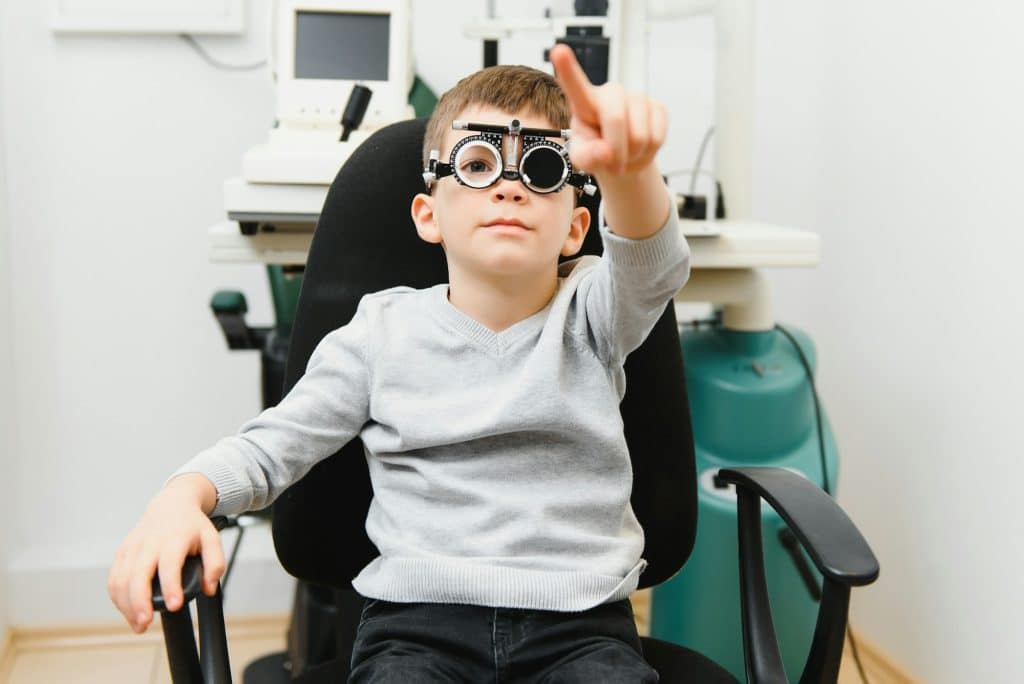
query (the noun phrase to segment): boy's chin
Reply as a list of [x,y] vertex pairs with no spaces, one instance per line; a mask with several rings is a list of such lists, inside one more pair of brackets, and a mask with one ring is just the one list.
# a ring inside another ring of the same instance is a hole
[[477,260],[473,269],[485,277],[507,278],[526,277],[536,277],[542,275],[547,271],[546,264],[535,258],[535,255],[510,254],[506,252],[492,254]]

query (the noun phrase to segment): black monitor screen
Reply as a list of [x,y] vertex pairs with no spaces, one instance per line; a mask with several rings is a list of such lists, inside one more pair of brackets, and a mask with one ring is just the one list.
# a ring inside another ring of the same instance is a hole
[[390,14],[315,12],[299,11],[297,17],[297,28],[295,46],[295,78],[304,79],[375,80],[386,81],[388,76],[389,35]]

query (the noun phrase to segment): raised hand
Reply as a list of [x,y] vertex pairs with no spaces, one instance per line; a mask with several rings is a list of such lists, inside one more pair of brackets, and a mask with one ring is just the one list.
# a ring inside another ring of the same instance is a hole
[[616,234],[635,239],[642,239],[654,234],[669,218],[670,205],[669,196],[654,160],[657,152],[664,142],[667,129],[667,112],[662,104],[642,94],[628,92],[620,85],[611,83],[595,87],[588,79],[568,46],[556,45],[549,54],[556,71],[556,77],[567,96],[571,110],[569,154],[574,166],[596,177],[602,195],[606,221]]
[[573,136],[570,143],[570,158],[575,166],[595,176],[600,184],[607,176],[633,174],[653,164],[656,153],[664,142],[667,128],[667,114],[662,104],[640,93],[627,92],[621,85],[612,83],[596,86],[591,83],[577,61],[574,53],[568,45],[558,44],[550,51],[550,59],[555,69],[557,79],[568,97],[572,115],[570,126]]

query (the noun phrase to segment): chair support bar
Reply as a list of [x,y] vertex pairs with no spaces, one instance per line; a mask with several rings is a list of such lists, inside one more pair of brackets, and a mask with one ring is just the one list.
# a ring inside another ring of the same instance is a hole
[[837,681],[842,656],[851,587],[825,578],[823,592],[811,648],[799,684],[815,684]]
[[190,610],[187,603],[180,610],[173,612],[161,609],[161,622],[167,654],[171,678],[174,683],[201,683],[203,678],[194,636]]
[[211,597],[201,593],[197,598],[200,646],[200,661],[205,683],[210,684],[232,684],[223,610],[223,595],[219,586],[216,595]]
[[773,624],[764,567],[760,512],[760,498],[756,493],[739,489],[737,506],[739,547],[742,618],[746,674],[747,681],[762,684],[788,684]]

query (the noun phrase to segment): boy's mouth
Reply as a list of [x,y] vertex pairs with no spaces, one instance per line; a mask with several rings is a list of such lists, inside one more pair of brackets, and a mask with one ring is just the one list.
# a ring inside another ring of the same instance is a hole
[[502,229],[514,231],[523,230],[531,230],[528,226],[520,220],[515,218],[499,217],[484,224],[486,228]]

